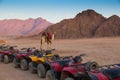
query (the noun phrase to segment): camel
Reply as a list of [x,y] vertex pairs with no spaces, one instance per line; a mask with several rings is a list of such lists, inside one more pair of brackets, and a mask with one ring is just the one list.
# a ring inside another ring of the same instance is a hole
[[[50,35],[52,36],[50,37],[48,37],[45,32],[41,35],[40,44],[40,50],[51,49],[53,41],[54,41],[54,33]],[[46,49],[46,47],[47,47],[47,48]]]

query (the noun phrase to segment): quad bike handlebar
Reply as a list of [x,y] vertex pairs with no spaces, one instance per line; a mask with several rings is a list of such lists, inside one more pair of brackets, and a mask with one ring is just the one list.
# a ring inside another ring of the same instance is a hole
[[50,50],[42,50],[42,51],[45,55],[49,54],[53,53],[51,52],[55,50],[56,49],[52,49]]
[[115,67],[120,68],[120,64],[112,64],[108,65],[104,65],[97,67],[103,69],[104,68],[108,68]]
[[87,55],[84,53],[80,54],[79,56],[75,56],[73,59],[74,62],[81,62],[82,61],[82,57]]
[[79,55],[74,57],[73,56],[69,56],[61,57],[63,59],[70,59],[75,60],[76,63],[76,59],[79,61],[78,59],[82,59],[80,58],[87,55],[84,53],[83,53]]
[[19,50],[26,50],[28,48],[22,48]]
[[19,47],[17,46],[10,46],[13,47]]
[[30,47],[32,48],[22,48],[19,50],[23,50],[32,49],[37,49],[34,47]]
[[86,56],[86,53],[83,53],[78,56],[84,57],[82,56]]

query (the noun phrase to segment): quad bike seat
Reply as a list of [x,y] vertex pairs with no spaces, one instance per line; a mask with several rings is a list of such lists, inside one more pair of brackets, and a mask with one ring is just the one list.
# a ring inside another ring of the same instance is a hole
[[43,54],[37,54],[38,59],[39,58],[43,57]]
[[25,51],[20,51],[20,54],[24,54],[28,52]]
[[46,50],[45,53],[45,55],[52,54],[51,50]]
[[75,63],[83,61],[81,60],[83,59],[79,56],[75,56],[73,59],[73,60]]
[[116,65],[120,67],[120,64],[114,64]]
[[8,50],[4,50],[4,53],[9,53],[9,51]]
[[111,69],[106,69],[102,72],[111,79],[114,80],[112,79],[120,78],[120,69],[118,68],[109,68]]
[[35,56],[41,52],[37,49],[33,51],[33,52]]
[[69,64],[70,60],[57,60],[58,63],[63,67]]

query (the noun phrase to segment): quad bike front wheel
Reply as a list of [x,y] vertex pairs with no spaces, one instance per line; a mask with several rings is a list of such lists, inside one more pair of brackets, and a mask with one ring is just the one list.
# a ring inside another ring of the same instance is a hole
[[9,63],[9,59],[8,55],[4,55],[4,63],[7,64]]
[[35,63],[34,62],[30,62],[29,65],[29,72],[32,73],[32,74],[37,72],[35,69]]
[[9,55],[9,62],[13,62],[14,57],[11,53],[11,55]]
[[23,58],[20,62],[20,66],[22,70],[27,70],[28,68],[28,64],[26,60],[24,59]]
[[55,77],[55,76],[51,70],[48,70],[46,74],[46,79],[44,80],[56,80]]
[[39,77],[41,78],[45,78],[46,72],[45,68],[43,64],[39,64],[37,67],[37,72]]
[[4,55],[0,54],[0,62],[1,62],[5,61],[3,60],[3,56]]
[[16,58],[14,58],[13,61],[12,65],[13,63],[13,67],[18,68],[19,66],[19,65]]

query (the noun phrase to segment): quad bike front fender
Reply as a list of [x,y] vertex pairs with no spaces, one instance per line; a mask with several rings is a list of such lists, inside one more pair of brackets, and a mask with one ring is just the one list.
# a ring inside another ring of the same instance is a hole
[[32,60],[30,61],[37,62],[38,58],[37,56],[32,56],[34,55],[28,57]]
[[62,68],[60,64],[56,62],[52,62],[54,63],[51,63],[51,65],[54,69],[56,71],[61,72],[63,68]]
[[9,51],[3,51],[0,53],[4,55],[9,54]]
[[46,61],[44,57],[40,58],[38,58],[37,62],[42,63]]
[[75,77],[77,77],[77,71],[72,67],[65,67],[64,69],[63,67],[62,73],[66,72],[69,73]]
[[110,80],[107,76],[100,72],[89,72],[88,75],[90,76],[91,80]]
[[115,80],[120,80],[120,78],[115,78],[117,79],[112,79]]

